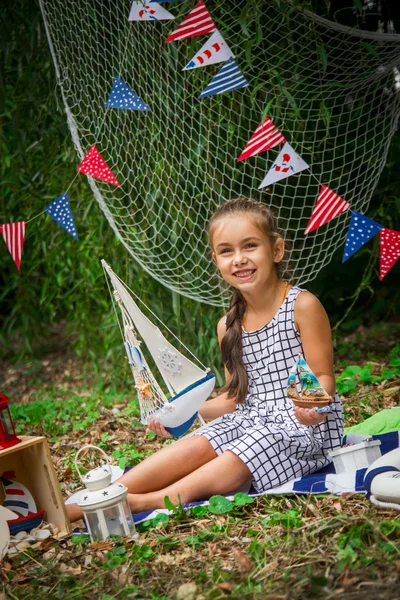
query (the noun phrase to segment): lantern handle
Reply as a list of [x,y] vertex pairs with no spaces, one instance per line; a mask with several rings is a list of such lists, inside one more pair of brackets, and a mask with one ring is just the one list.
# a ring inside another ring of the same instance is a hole
[[75,457],[75,461],[74,463],[80,479],[82,480],[82,476],[78,466],[77,461],[78,457],[81,452],[90,448],[97,450],[106,458],[106,464],[110,473],[111,473],[111,468],[109,458],[107,454],[100,448],[96,446],[92,445],[86,445],[81,448],[77,453]]

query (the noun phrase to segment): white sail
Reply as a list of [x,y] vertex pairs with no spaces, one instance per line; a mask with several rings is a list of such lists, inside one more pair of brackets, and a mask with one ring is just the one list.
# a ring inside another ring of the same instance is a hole
[[166,339],[157,326],[152,323],[141,311],[123,283],[103,259],[102,264],[109,276],[115,290],[118,294],[134,324],[134,325],[147,347],[168,388],[173,390],[177,394],[208,375],[208,371],[197,366],[179,351]]

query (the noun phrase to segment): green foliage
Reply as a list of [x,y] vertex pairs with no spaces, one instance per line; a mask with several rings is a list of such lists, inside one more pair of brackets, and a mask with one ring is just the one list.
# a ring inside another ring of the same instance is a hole
[[362,367],[357,365],[353,365],[347,366],[337,379],[337,390],[340,395],[350,395],[356,391],[360,385],[364,386],[368,386],[392,379],[398,378],[400,374],[400,364],[399,347],[398,345],[390,352],[390,359],[389,368],[385,367],[380,367],[380,374],[376,375],[373,374],[374,369],[374,365],[368,364]]
[[16,426],[17,433],[29,434],[34,429],[44,435],[52,437],[60,436],[70,431],[72,422],[73,431],[87,428],[89,424],[95,422],[100,415],[101,407],[112,407],[124,395],[111,390],[102,393],[99,385],[93,392],[92,396],[83,398],[75,393],[72,396],[70,390],[58,390],[56,395],[52,390],[44,392],[44,398],[30,403],[22,404],[13,404],[9,407]]
[[302,522],[302,518],[299,516],[301,512],[297,509],[292,509],[284,512],[275,512],[270,514],[265,518],[261,520],[261,525],[268,527],[273,527],[277,525],[282,525],[289,529],[301,526]]

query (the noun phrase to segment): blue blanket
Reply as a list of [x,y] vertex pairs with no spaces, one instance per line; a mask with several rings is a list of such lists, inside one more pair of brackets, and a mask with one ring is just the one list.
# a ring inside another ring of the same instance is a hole
[[[350,492],[365,493],[365,489],[363,485],[364,476],[367,468],[360,469],[352,472],[337,474],[332,463],[320,471],[310,475],[290,481],[283,485],[269,490],[260,494],[254,488],[250,488],[248,495],[254,497],[265,495],[300,494],[314,494],[329,493],[339,495]],[[383,454],[400,447],[400,431],[394,432],[372,436],[363,436],[351,433],[344,437],[342,444],[348,444],[359,443],[367,439],[381,440],[381,453]],[[135,523],[140,523],[147,520],[155,518],[159,513],[169,514],[168,509],[159,509],[155,510],[139,513],[133,515]],[[208,501],[189,503],[185,508],[198,505],[207,505]],[[229,499],[233,499],[233,496],[228,496]]]
[[[292,480],[281,486],[266,491],[260,494],[253,487],[248,491],[248,495],[254,497],[265,495],[300,494],[314,494],[329,493],[339,495],[350,492],[365,493],[363,482],[366,468],[361,469],[351,472],[337,474],[332,463],[323,469],[311,475]],[[400,430],[389,433],[371,436],[364,436],[350,433],[344,437],[342,444],[359,443],[367,439],[381,440],[380,450],[383,454],[400,447]],[[132,515],[136,524],[154,518],[160,513],[169,514],[168,509],[158,509],[151,511],[142,512]],[[113,481],[121,476],[123,471],[113,466]],[[69,498],[66,504],[77,502],[82,490]],[[207,505],[209,501],[201,501],[188,504],[185,508],[201,505]],[[227,497],[233,500],[233,495]]]

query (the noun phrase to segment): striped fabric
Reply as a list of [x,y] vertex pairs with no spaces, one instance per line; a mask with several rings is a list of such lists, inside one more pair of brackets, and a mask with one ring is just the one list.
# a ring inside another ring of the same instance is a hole
[[22,255],[22,251],[24,242],[26,222],[19,222],[0,225],[0,232],[2,235],[9,251],[19,271],[20,269],[21,259]]
[[203,1],[204,0],[200,0],[175,31],[164,41],[171,42],[214,32],[217,29]]
[[307,234],[325,224],[335,217],[339,215],[350,208],[350,204],[344,200],[329,188],[325,185],[322,185],[318,199],[304,234]]
[[275,126],[268,116],[264,119],[264,122],[259,125],[246,146],[242,153],[237,160],[240,161],[268,150],[273,147],[286,142],[286,140],[280,131]]
[[238,89],[245,87],[249,85],[247,81],[240,71],[233,57],[231,57],[222,67],[206,87],[198,98],[201,99],[205,97]]

